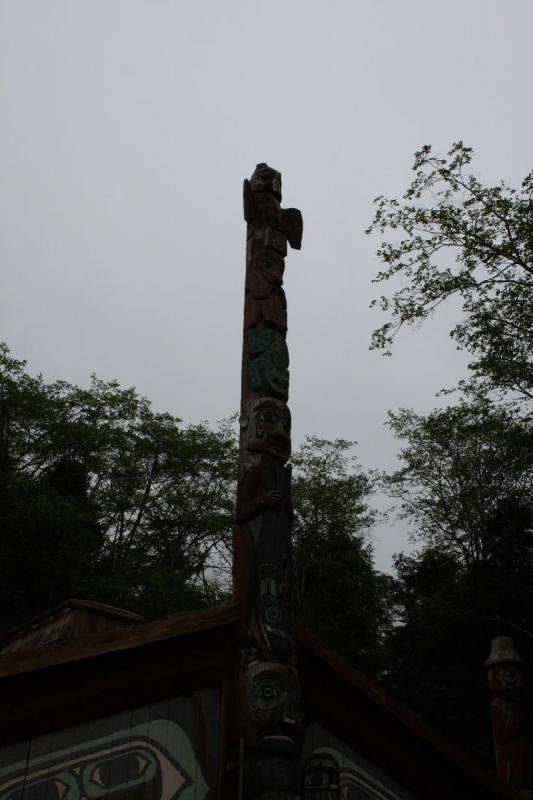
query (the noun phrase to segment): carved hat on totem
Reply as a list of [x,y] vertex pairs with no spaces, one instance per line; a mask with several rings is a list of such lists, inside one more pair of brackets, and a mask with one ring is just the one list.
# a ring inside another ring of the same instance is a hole
[[513,639],[505,636],[492,639],[492,648],[489,658],[485,661],[484,666],[487,668],[496,664],[510,663],[523,664],[523,660],[517,653],[514,648]]

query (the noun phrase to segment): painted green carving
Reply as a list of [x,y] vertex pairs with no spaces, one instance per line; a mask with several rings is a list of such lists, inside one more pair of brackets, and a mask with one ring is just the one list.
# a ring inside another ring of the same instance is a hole
[[286,401],[288,397],[289,381],[289,358],[287,346],[284,337],[276,330],[264,327],[252,331],[250,335],[250,378],[252,392],[261,394],[266,397],[275,397]]

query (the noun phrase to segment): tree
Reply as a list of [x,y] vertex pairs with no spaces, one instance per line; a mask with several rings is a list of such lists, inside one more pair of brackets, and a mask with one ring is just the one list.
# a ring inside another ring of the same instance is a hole
[[512,409],[501,406],[496,407],[484,399],[435,411],[424,418],[409,410],[389,414],[389,426],[397,437],[408,442],[399,455],[403,464],[396,472],[382,476],[381,484],[386,494],[400,501],[400,515],[416,525],[413,537],[429,546],[456,557],[466,566],[501,559],[505,550],[509,558],[522,556],[522,549],[530,540],[519,541],[520,534],[512,522],[519,512],[533,504],[533,431],[528,423],[515,418]]
[[148,401],[131,389],[123,389],[114,381],[106,383],[94,377],[88,390],[60,381],[49,384],[24,372],[25,363],[12,358],[4,345],[0,350],[0,591],[1,624],[5,629],[71,596],[91,598],[137,610],[155,616],[216,601],[228,591],[231,572],[229,548],[232,527],[236,465],[236,444],[231,426],[223,424],[213,431],[205,424],[183,427],[175,416],[153,412]]
[[379,668],[381,640],[387,617],[385,598],[387,579],[374,571],[372,547],[368,539],[368,532],[376,517],[367,502],[372,490],[372,481],[348,454],[354,443],[339,439],[330,441],[314,437],[308,437],[291,459],[294,471],[293,482],[295,568],[301,618],[322,638],[353,663],[369,672],[375,672]]
[[[395,240],[383,242],[377,254],[386,266],[374,279],[377,283],[399,278],[401,287],[373,302],[390,314],[389,320],[373,333],[372,346],[389,354],[393,339],[402,326],[426,319],[447,299],[457,295],[462,303],[463,319],[449,332],[460,349],[465,349],[474,357],[469,366],[473,374],[461,387],[484,393],[510,394],[529,399],[533,397],[533,372],[531,358],[533,347],[533,173],[528,174],[519,190],[505,185],[486,186],[466,171],[472,160],[472,150],[457,141],[444,159],[436,157],[428,145],[415,154],[414,179],[401,200],[377,197],[375,218],[366,232],[391,233]],[[403,231],[404,238],[396,241],[398,231]]]
[[406,410],[389,416],[389,425],[397,436],[406,442],[400,453],[401,467],[392,474],[382,476],[381,484],[385,492],[400,502],[400,514],[412,523],[412,538],[422,546],[418,552],[396,556],[396,624],[390,629],[386,647],[388,668],[383,683],[431,724],[479,760],[493,763],[488,698],[485,691],[482,665],[488,653],[491,637],[511,634],[524,656],[533,655],[533,542],[531,518],[533,499],[533,433],[528,423],[517,419],[510,408],[478,400],[437,411],[424,418]]

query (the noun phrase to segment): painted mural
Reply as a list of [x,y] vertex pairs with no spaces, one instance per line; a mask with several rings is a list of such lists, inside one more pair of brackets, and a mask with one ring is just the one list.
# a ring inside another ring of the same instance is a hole
[[303,743],[301,765],[301,800],[417,800],[413,794],[402,787],[378,767],[360,754],[351,749],[319,724],[312,722],[306,726]]
[[214,800],[218,767],[219,691],[208,689],[130,710],[104,719],[96,720],[12,745],[0,749],[0,800],[140,800]]

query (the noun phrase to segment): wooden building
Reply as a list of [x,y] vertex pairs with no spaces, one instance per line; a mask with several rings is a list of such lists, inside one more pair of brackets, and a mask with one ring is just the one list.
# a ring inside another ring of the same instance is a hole
[[[0,800],[73,800],[77,798],[120,800],[235,800],[242,796],[242,750],[239,746],[237,682],[239,644],[243,635],[236,603],[143,624],[137,616],[96,604],[72,601],[26,626],[5,641],[0,668]],[[482,800],[515,797],[412,715],[324,646],[308,631],[296,628],[302,711],[302,744],[299,762],[300,797],[306,800]]]

